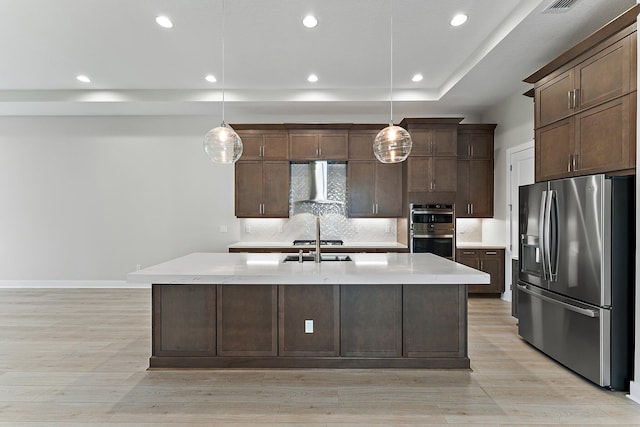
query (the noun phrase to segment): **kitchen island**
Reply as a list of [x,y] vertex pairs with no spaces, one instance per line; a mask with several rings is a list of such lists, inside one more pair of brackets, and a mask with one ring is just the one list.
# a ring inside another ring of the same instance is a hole
[[348,254],[349,261],[284,262],[286,254],[270,253],[195,253],[129,274],[128,282],[151,283],[153,308],[151,368],[470,368],[467,352],[467,284],[489,284],[488,274],[427,253]]

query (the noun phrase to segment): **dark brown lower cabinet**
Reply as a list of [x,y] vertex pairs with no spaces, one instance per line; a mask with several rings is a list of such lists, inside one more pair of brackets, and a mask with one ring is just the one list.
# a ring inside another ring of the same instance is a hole
[[505,288],[504,269],[505,270],[505,249],[480,249],[466,248],[464,249],[457,249],[456,254],[456,261],[460,263],[485,272],[491,274],[490,285],[468,285],[468,293],[473,294],[494,294],[497,296],[504,292]]
[[214,356],[216,352],[216,285],[153,285],[152,289],[153,309],[153,351],[156,356],[178,356],[182,355],[195,356]]
[[[432,357],[455,358],[467,357],[467,312],[466,308],[467,296],[464,286],[433,285],[429,286],[411,285],[403,285],[403,357]],[[451,307],[458,307],[457,311]]]
[[217,330],[218,356],[277,356],[277,285],[219,285],[217,295]]
[[401,357],[402,317],[402,302],[401,285],[359,285],[357,286],[341,286],[341,356],[380,357]]
[[280,285],[279,290],[279,356],[339,356],[339,301],[339,285]]
[[162,284],[153,286],[153,342],[150,368],[456,368],[468,369],[470,365],[467,355],[467,324],[466,285],[366,285],[262,285]]

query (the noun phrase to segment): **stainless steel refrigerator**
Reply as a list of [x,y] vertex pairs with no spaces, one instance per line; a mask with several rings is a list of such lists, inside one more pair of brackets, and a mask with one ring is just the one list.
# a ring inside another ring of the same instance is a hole
[[557,361],[600,386],[618,390],[628,389],[629,381],[632,377],[633,324],[635,233],[635,196],[633,179],[629,177],[607,177],[602,174],[533,184],[519,188],[519,230],[520,238],[519,257],[520,263],[517,288],[519,333],[522,338]]

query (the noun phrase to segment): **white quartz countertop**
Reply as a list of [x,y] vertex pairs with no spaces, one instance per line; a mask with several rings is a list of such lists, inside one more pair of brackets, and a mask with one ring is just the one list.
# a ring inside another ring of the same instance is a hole
[[[383,249],[387,248],[392,249],[407,249],[409,246],[394,242],[352,242],[346,241],[341,245],[321,245],[322,248],[343,249],[348,252],[349,248],[378,248]],[[228,248],[237,248],[241,249],[248,248],[293,248],[300,249],[315,248],[315,245],[295,245],[291,242],[239,242],[229,245]]]
[[134,272],[127,275],[127,282],[132,283],[175,284],[302,284],[472,284],[489,284],[490,276],[483,272],[428,253],[361,253],[349,254],[353,261],[326,261],[318,264],[312,261],[298,262],[282,262],[287,254],[273,253],[193,253],[188,255]]
[[507,247],[504,245],[489,244],[481,242],[464,242],[456,241],[456,249],[490,249],[504,249]]

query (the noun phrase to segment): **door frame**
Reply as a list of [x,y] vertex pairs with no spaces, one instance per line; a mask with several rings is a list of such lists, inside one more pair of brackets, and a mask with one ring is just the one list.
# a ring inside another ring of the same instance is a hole
[[[505,198],[506,204],[505,232],[506,236],[505,255],[505,291],[502,296],[503,300],[512,301],[512,289],[513,284],[511,283],[512,275],[511,260],[515,256],[511,253],[515,250],[517,257],[517,248],[510,248],[512,234],[511,227],[511,214],[510,205],[512,205],[511,197],[512,177],[511,172],[512,156],[516,153],[530,149],[535,149],[535,142],[533,139],[529,141],[506,149],[505,153],[506,157],[505,167],[506,171],[507,181]],[[535,154],[534,161],[535,163]]]

